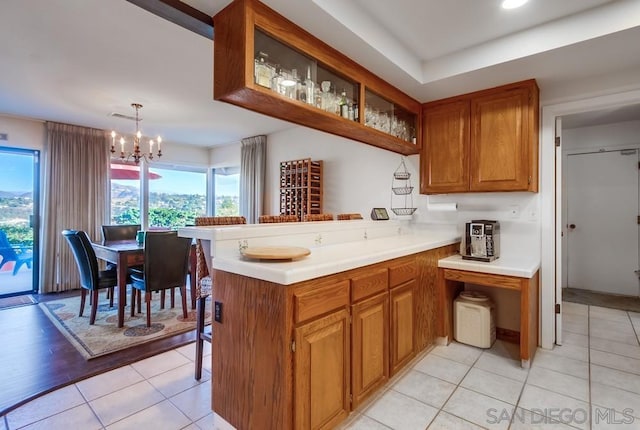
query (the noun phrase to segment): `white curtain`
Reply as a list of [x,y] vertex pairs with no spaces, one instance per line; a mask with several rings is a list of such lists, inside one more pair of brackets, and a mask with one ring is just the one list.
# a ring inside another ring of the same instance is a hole
[[43,223],[41,255],[41,293],[63,291],[79,287],[79,274],[73,255],[61,234],[64,229],[84,230],[94,242],[100,240],[101,226],[107,219],[108,209],[107,201],[109,182],[109,139],[106,131],[50,122],[47,122],[47,141],[46,145]]
[[261,135],[242,139],[241,144],[240,189],[240,214],[245,217],[248,223],[257,223],[259,216],[263,214],[263,200],[265,184],[266,164],[266,136]]

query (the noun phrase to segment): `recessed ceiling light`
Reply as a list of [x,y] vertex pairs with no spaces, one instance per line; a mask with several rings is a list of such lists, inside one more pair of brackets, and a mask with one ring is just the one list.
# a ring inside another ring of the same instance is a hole
[[507,9],[512,9],[520,7],[525,4],[529,0],[504,0],[502,3],[502,8]]

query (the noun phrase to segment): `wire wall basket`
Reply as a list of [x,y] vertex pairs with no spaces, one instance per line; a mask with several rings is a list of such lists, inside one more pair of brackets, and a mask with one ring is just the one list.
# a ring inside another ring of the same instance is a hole
[[414,213],[416,209],[413,204],[412,194],[414,187],[412,186],[410,178],[411,174],[408,170],[403,157],[400,164],[393,174],[392,184],[391,205],[391,210],[398,216],[410,216]]

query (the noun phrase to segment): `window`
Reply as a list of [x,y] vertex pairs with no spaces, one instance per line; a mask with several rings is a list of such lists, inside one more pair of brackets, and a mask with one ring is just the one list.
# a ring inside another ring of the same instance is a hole
[[239,215],[239,166],[213,169],[214,177],[214,216],[235,216]]
[[111,212],[111,224],[140,224],[140,171],[138,166],[112,162],[111,165]]
[[[207,179],[205,170],[182,170],[158,167],[150,169],[149,192],[149,227],[164,227],[173,229],[187,225],[194,225],[196,216],[206,216]],[[155,179],[153,174],[157,175]]]
[[[158,227],[173,229],[187,225],[193,225],[197,216],[203,216],[207,214],[206,204],[207,198],[207,176],[205,168],[169,167],[154,163],[149,167],[148,196],[148,224],[149,228]],[[111,165],[111,224],[142,224],[140,214],[141,201],[142,197],[140,190],[140,170],[139,166],[114,162]]]

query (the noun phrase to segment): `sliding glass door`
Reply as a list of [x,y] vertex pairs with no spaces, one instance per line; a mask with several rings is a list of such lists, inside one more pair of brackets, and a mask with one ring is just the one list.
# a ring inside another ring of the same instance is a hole
[[39,170],[39,161],[40,151],[34,150],[0,147],[0,297],[4,297],[29,293],[36,293],[38,289],[38,258]]

